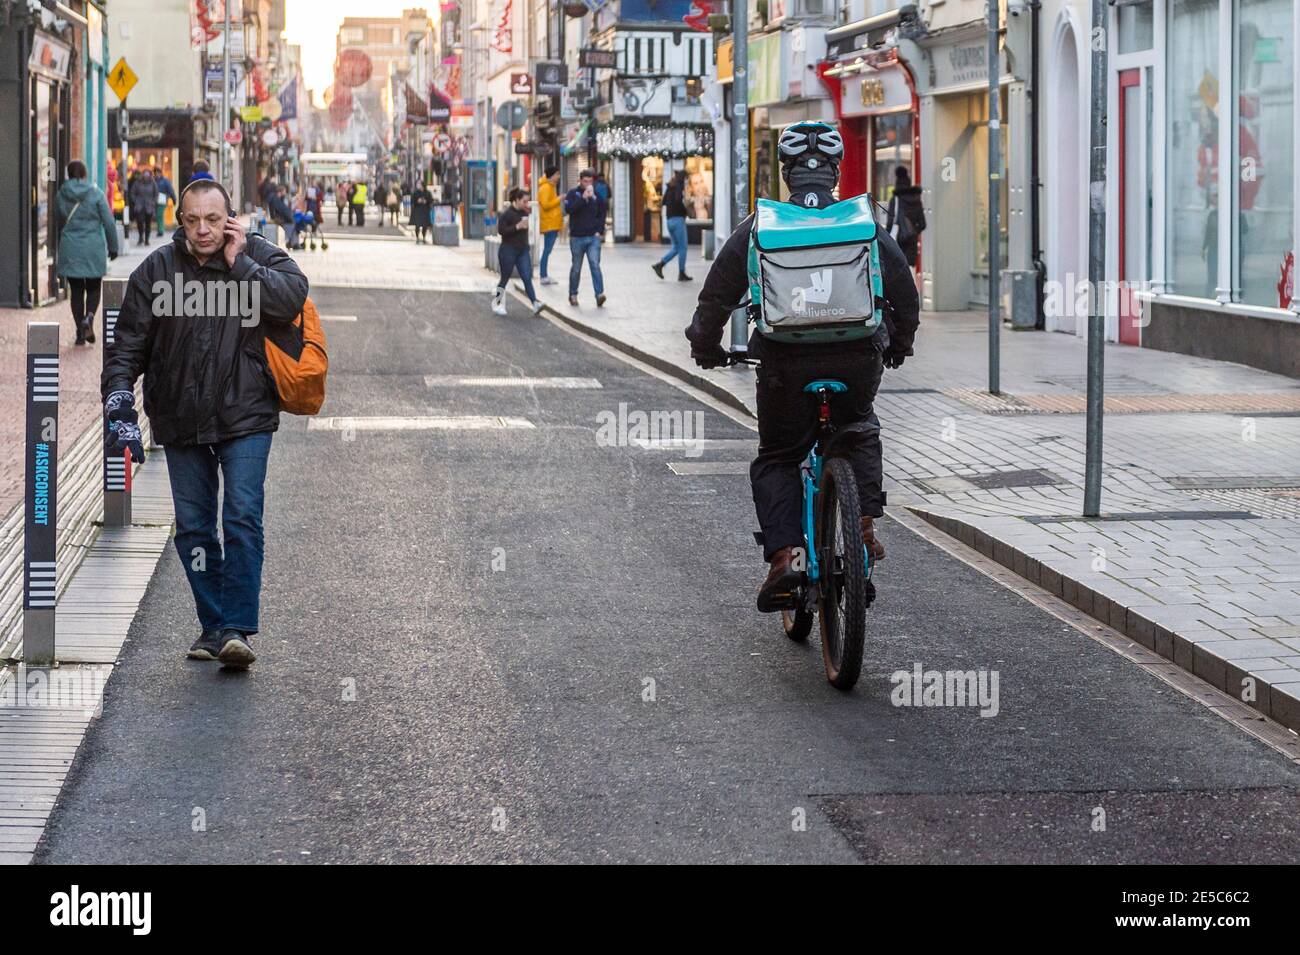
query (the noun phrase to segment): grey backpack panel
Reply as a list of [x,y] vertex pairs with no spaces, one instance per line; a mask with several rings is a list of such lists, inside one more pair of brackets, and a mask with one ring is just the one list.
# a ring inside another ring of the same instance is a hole
[[853,245],[835,248],[794,249],[757,253],[762,286],[762,321],[774,332],[818,326],[853,324],[859,326],[866,335],[874,331],[875,300],[872,292],[871,245]]

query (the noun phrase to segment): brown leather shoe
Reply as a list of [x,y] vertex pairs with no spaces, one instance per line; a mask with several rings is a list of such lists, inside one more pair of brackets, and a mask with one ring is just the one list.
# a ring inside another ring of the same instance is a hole
[[792,569],[793,547],[785,547],[775,553],[770,562],[770,569],[757,597],[757,607],[760,612],[768,613],[791,606],[798,588],[802,582],[802,574]]
[[862,516],[861,524],[863,543],[867,548],[871,558],[874,561],[882,560],[885,556],[885,548],[882,542],[876,537],[874,529],[874,518],[869,516]]

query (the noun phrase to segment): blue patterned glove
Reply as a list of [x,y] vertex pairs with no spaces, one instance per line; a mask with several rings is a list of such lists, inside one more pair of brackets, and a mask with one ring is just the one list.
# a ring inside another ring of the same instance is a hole
[[105,410],[108,421],[105,443],[106,453],[119,455],[129,448],[133,461],[143,463],[146,458],[142,441],[142,436],[138,421],[138,414],[134,407],[134,393],[123,390],[112,392],[105,401]]

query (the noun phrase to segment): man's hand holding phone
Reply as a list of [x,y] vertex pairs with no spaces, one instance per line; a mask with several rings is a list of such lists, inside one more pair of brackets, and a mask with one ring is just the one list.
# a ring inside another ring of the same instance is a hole
[[228,216],[223,229],[224,244],[223,249],[224,258],[229,268],[233,268],[236,257],[245,250],[247,243],[245,227],[238,219],[232,216]]

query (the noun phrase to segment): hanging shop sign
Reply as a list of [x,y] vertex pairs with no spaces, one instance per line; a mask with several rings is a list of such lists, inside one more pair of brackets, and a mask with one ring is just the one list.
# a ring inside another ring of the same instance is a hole
[[533,84],[532,77],[527,73],[510,73],[510,91],[512,95],[530,95],[533,90]]
[[535,65],[535,89],[538,94],[544,96],[559,95],[567,85],[568,79],[568,73],[566,64],[556,62],[540,62]]
[[580,50],[579,64],[580,68],[613,69],[617,68],[617,52],[613,50],[607,50],[591,48],[584,48]]
[[242,122],[253,123],[260,122],[263,118],[262,106],[257,105],[240,106],[238,111]]
[[903,66],[896,64],[882,69],[864,68],[843,77],[840,90],[842,117],[883,114],[912,109],[912,92]]
[[783,99],[782,88],[784,65],[781,53],[782,30],[750,39],[748,51],[749,99],[750,107],[779,102]]
[[[71,58],[71,47],[39,31],[34,34],[28,64],[29,68],[39,73],[58,79],[67,79]],[[117,90],[110,77],[110,86]],[[129,85],[133,86],[135,82],[133,78]],[[119,99],[124,98],[124,93],[119,95]]]
[[454,112],[453,98],[449,93],[435,85],[431,84],[429,90],[428,121],[433,124],[445,124],[450,122]]
[[495,13],[492,25],[492,38],[490,42],[491,49],[501,53],[513,53],[512,24],[512,0],[497,0]]

